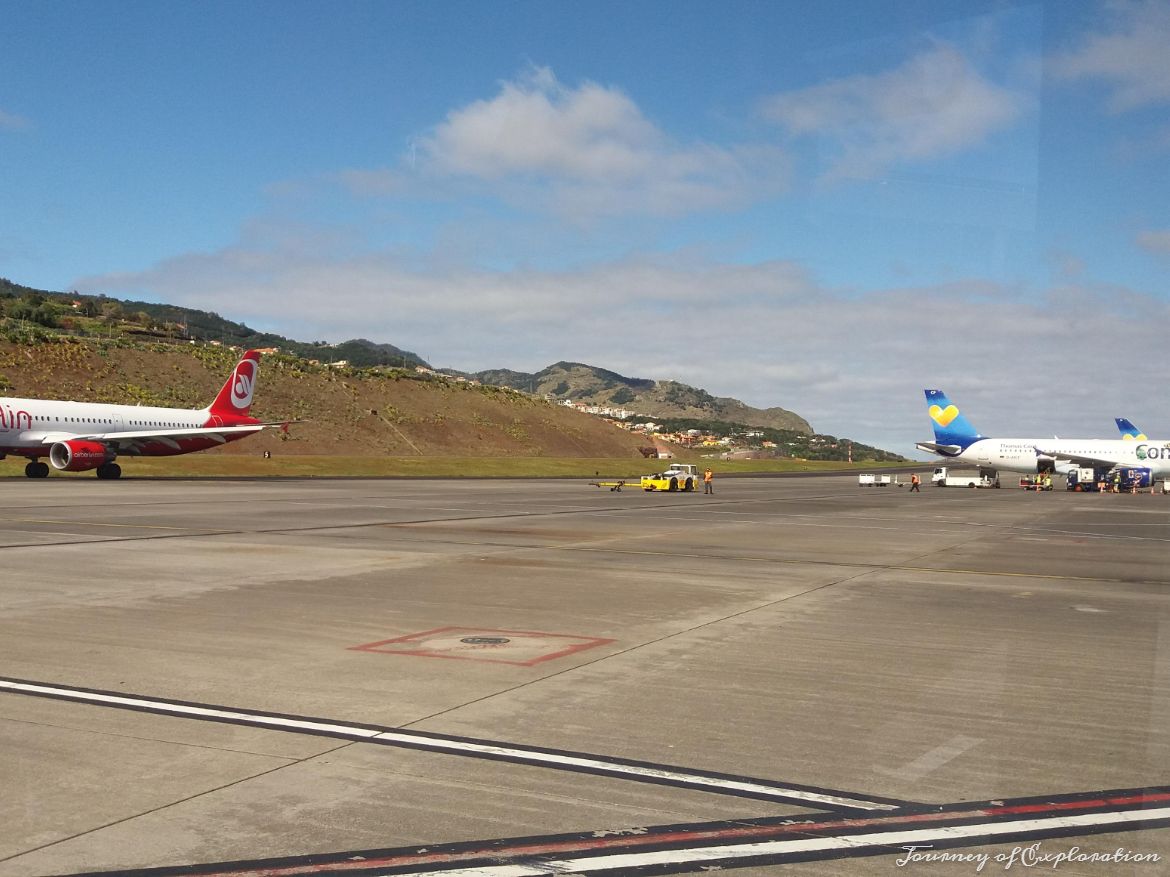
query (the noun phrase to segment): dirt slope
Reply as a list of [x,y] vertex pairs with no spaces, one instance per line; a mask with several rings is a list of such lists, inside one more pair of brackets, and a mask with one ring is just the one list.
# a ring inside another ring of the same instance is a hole
[[[288,357],[266,356],[263,360],[252,414],[263,419],[303,419],[308,422],[292,426],[287,437],[271,432],[229,445],[215,453],[259,453],[266,448],[286,454],[614,457],[638,456],[639,438],[597,418],[503,388],[465,384],[446,379],[420,379],[411,372],[358,373],[315,366]],[[134,345],[63,339],[25,346],[0,341],[0,395],[199,408],[209,403],[230,372],[238,354],[220,348],[184,345]]]

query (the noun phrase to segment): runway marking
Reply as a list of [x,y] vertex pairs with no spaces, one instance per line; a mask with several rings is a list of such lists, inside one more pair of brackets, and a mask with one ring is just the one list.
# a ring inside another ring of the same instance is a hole
[[475,661],[531,667],[544,662],[568,656],[594,647],[615,643],[614,639],[557,633],[448,626],[348,648],[350,650],[385,654]]
[[874,769],[880,773],[914,782],[919,780],[983,742],[982,738],[976,738],[957,735],[948,742],[929,751],[918,758],[897,769],[892,769],[878,766]]
[[189,702],[167,700],[0,677],[0,691],[221,723],[243,725],[392,746],[594,774],[635,781],[686,788],[732,796],[804,805],[831,810],[894,810],[907,805],[906,801],[870,796],[857,796],[846,792],[653,763],[442,734],[385,727],[334,722],[327,719],[269,713]]
[[666,874],[700,870],[884,855],[905,856],[908,847],[931,850],[979,846],[1012,841],[1142,830],[1170,825],[1170,790],[1165,787],[974,803],[959,803],[867,817],[826,819],[781,817],[619,829],[584,833],[513,838],[199,865],[87,873],[89,877],[118,874],[128,877],[159,877],[196,873],[204,877],[292,877],[360,871],[363,877],[416,875],[430,877],[529,877],[566,873]]
[[96,522],[80,520],[59,520],[41,519],[11,518],[6,522],[15,523],[50,524],[77,527],[102,527],[128,529],[140,529],[190,532],[201,529],[199,528],[159,525],[101,522]]
[[[1154,509],[1140,509],[1111,507],[1109,510],[1109,514],[1125,514],[1166,515],[1168,510],[1164,508]],[[1081,507],[1073,507],[1070,511],[1097,513],[1103,510],[1092,506],[1083,506]]]

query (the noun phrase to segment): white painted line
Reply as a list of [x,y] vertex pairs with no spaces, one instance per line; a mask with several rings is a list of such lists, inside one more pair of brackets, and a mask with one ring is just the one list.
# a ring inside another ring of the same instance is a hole
[[901,854],[907,846],[927,847],[940,842],[970,841],[969,846],[995,843],[997,837],[1032,832],[1058,832],[1068,829],[1127,826],[1134,823],[1170,819],[1170,808],[1078,815],[918,829],[904,829],[873,833],[713,846],[639,853],[625,853],[556,860],[542,860],[537,864],[509,864],[439,870],[395,871],[394,877],[541,877],[558,873],[584,874],[599,871],[685,865],[716,860],[732,860],[763,856],[777,857],[789,855],[838,852],[846,849],[860,855],[882,846],[888,854]]
[[228,721],[242,721],[283,729],[361,737],[367,739],[377,737],[380,731],[330,723],[237,712],[206,707],[193,706],[171,702],[82,691],[43,685],[0,680],[0,689],[55,696],[107,705],[145,709],[152,711],[217,719]]
[[715,777],[670,768],[647,765],[632,765],[591,756],[546,752],[539,749],[469,741],[451,737],[362,727],[308,719],[303,719],[185,704],[162,700],[80,690],[64,687],[0,679],[0,690],[62,698],[101,705],[146,710],[153,713],[250,724],[285,731],[325,734],[353,739],[466,755],[497,758],[571,770],[601,771],[607,774],[654,782],[658,781],[727,793],[743,793],[791,802],[796,801],[833,808],[841,807],[864,810],[896,810],[899,805],[817,791],[730,777]]
[[925,753],[918,758],[896,769],[875,767],[876,771],[885,775],[913,781],[919,780],[983,742],[982,738],[976,738],[958,735],[945,743]]
[[544,763],[549,765],[590,770],[601,770],[654,780],[666,780],[717,789],[741,791],[759,795],[777,796],[830,806],[872,810],[895,810],[896,805],[790,788],[776,785],[710,777],[698,774],[625,764],[599,759],[542,752],[538,750],[421,737],[385,731],[376,738],[442,750],[469,752]]

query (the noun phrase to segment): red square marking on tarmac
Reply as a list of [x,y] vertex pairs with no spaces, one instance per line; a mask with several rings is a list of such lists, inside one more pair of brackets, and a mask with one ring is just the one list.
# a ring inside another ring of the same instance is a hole
[[614,642],[612,639],[543,632],[456,627],[444,627],[349,648],[351,650],[366,651],[390,654],[478,661],[526,666],[530,666],[570,655],[580,651]]

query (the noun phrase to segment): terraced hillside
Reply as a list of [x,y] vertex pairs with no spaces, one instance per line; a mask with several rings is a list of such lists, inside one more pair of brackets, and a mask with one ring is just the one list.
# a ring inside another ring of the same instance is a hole
[[[208,453],[257,454],[267,450],[298,454],[418,456],[640,457],[636,449],[644,441],[597,418],[505,388],[473,385],[448,378],[423,378],[412,370],[392,369],[351,370],[309,365],[305,360],[279,355],[263,357],[253,414],[266,420],[304,419],[284,436],[274,430]],[[0,341],[0,395],[201,408],[212,399],[233,366],[238,354],[224,348],[199,345],[86,340],[63,337],[23,345]]]

